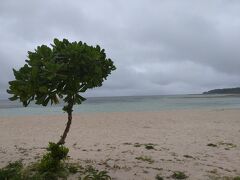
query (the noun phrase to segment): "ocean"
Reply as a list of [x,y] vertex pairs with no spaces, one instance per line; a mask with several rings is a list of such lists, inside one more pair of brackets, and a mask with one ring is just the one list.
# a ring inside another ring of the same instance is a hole
[[[74,105],[74,113],[85,112],[120,112],[143,111],[157,111],[166,110],[189,109],[202,109],[206,108],[211,109],[240,108],[240,96],[226,95],[160,95],[156,96],[133,96],[111,97],[90,97],[80,105]],[[63,104],[56,105],[44,107],[36,105],[33,103],[29,105],[29,107],[23,107],[20,103],[16,102],[12,102],[8,100],[0,100],[0,117],[22,116],[33,115],[38,115],[63,114],[62,108]]]

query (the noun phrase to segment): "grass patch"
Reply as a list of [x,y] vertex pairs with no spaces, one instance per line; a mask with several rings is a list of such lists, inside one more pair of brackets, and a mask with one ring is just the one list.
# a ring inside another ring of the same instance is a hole
[[206,145],[212,147],[225,146],[225,148],[223,149],[228,150],[232,149],[230,148],[235,148],[238,146],[232,143],[220,142],[216,144],[210,143]]
[[156,180],[164,180],[164,178],[159,174],[158,173],[155,177]]
[[174,179],[187,179],[188,177],[189,176],[185,175],[185,173],[180,171],[176,171],[176,173],[175,171],[171,177]]
[[240,176],[233,177],[227,176],[207,176],[212,180],[221,180],[219,179],[224,180],[240,180]]
[[219,142],[219,145],[222,145],[227,147],[228,148],[236,148],[238,146],[232,143]]
[[79,169],[84,169],[82,167],[77,164],[76,164],[71,163],[67,164],[66,168],[68,169],[69,173],[74,174],[78,173],[79,171]]
[[111,180],[111,177],[109,176],[107,171],[102,171],[98,170],[91,166],[87,166],[84,168],[78,165],[79,164],[68,163],[64,163],[63,167],[57,171],[48,171],[42,172],[38,170],[39,164],[37,163],[33,164],[26,167],[24,167],[21,161],[15,161],[17,162],[10,163],[5,167],[1,169],[0,170],[0,180],[51,180],[68,179],[69,175],[79,173],[79,180]]
[[145,147],[145,149],[150,150],[155,149],[153,145],[151,144],[146,144]]
[[155,149],[155,146],[157,146],[157,144],[148,143],[144,144],[136,143],[135,142],[134,147],[145,147],[145,149],[150,150]]
[[0,179],[3,180],[13,179],[20,180],[22,175],[23,167],[23,165],[21,161],[15,161],[17,162],[10,163],[5,167],[1,169],[0,170]]
[[134,146],[135,147],[141,147],[143,145],[139,143],[135,143]]
[[100,171],[96,169],[92,166],[88,166],[84,169],[83,174],[83,175],[79,177],[79,180],[111,180],[111,178],[108,174],[107,171]]
[[217,145],[212,143],[208,143],[210,144],[207,144],[207,146],[213,147],[217,147]]
[[186,158],[190,158],[194,159],[194,157],[190,155],[184,155],[182,156]]
[[152,157],[148,156],[138,156],[140,157],[136,157],[135,159],[140,160],[146,162],[148,162],[150,164],[154,163],[154,159],[153,161]]
[[111,178],[106,171],[100,171],[88,166],[84,168],[79,165],[75,163],[70,163],[66,162],[68,152],[68,148],[62,145],[58,145],[54,143],[49,143],[47,150],[48,151],[39,161],[28,166],[24,167],[21,161],[17,161],[13,163],[9,163],[5,168],[0,169],[0,180],[50,180],[67,179],[72,174],[78,174],[80,175],[79,179],[88,180],[110,180]]
[[124,143],[122,144],[124,145],[132,145],[132,143],[126,142]]

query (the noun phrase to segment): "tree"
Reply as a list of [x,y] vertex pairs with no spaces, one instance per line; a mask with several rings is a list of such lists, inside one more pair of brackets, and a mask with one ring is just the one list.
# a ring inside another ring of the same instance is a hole
[[102,50],[99,46],[93,47],[81,42],[70,42],[66,39],[60,40],[54,38],[54,43],[49,47],[45,45],[39,46],[35,50],[34,52],[28,52],[28,58],[25,65],[18,70],[13,69],[15,80],[9,82],[9,88],[7,92],[13,95],[9,100],[20,100],[26,108],[32,100],[37,104],[46,106],[50,103],[55,104],[59,103],[59,99],[62,99],[64,103],[63,111],[68,114],[68,120],[63,134],[57,144],[62,145],[64,144],[71,125],[72,119],[73,106],[76,104],[80,104],[86,99],[79,94],[83,93],[88,89],[102,86],[103,82],[112,71],[116,69],[111,59],[107,58],[103,48]]

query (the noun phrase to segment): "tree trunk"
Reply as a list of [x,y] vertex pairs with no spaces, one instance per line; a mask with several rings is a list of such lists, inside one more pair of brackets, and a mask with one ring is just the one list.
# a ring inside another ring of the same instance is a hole
[[69,131],[71,125],[72,119],[72,111],[68,111],[68,120],[66,126],[66,127],[63,134],[57,144],[60,145],[61,145],[65,144],[65,140]]

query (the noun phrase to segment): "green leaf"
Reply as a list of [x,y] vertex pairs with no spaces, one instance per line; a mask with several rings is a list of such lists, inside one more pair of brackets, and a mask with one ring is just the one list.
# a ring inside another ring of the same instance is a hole
[[37,67],[33,67],[32,70],[32,75],[34,79],[37,78],[38,72],[38,68]]
[[11,94],[15,93],[11,90],[7,89],[7,93]]
[[15,96],[9,98],[9,100],[14,101],[18,99],[18,98],[15,94]]
[[39,87],[39,92],[43,93],[47,93],[48,91],[48,87],[46,86],[43,86]]
[[43,106],[47,106],[48,102],[49,104],[50,97],[47,97],[42,103]]
[[56,46],[60,45],[60,41],[56,38],[54,39],[54,43]]
[[80,99],[81,101],[85,101],[87,99],[83,97],[78,94],[76,94],[76,97]]

